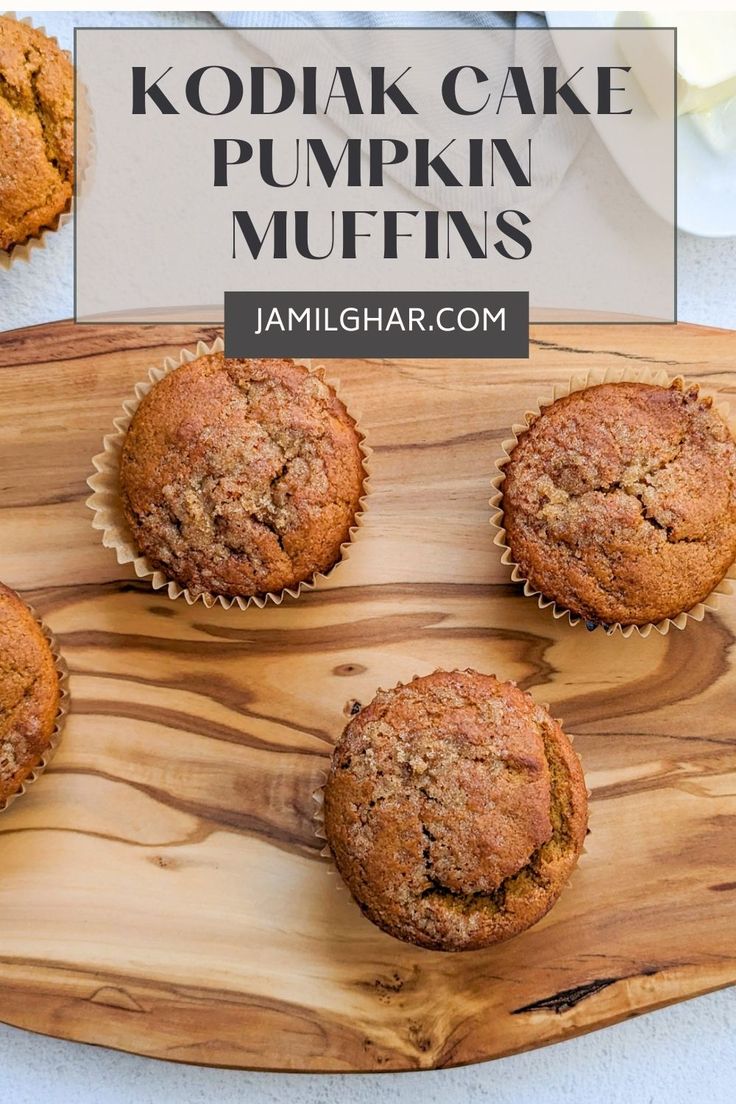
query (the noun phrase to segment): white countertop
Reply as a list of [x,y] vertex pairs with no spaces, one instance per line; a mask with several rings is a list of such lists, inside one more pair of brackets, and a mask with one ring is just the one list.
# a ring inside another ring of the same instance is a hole
[[[487,1100],[497,1104],[587,1104],[596,1099],[608,1104],[691,1104],[695,1099],[720,1104],[736,1100],[736,990],[730,989],[650,1014],[569,1042],[487,1064],[433,1073],[359,1076],[310,1076],[263,1074],[197,1068],[147,1060],[111,1051],[39,1037],[0,1025],[0,1099],[19,1104],[171,1104],[291,1102],[323,1104],[348,1098],[356,1104],[463,1101],[469,1104]],[[72,268],[72,227],[49,237],[49,247],[28,265],[14,267],[11,281],[0,271],[0,330],[71,317],[73,309],[69,274]],[[736,239],[710,240],[679,234],[678,311],[681,320],[736,329]],[[74,24],[115,25],[124,13],[34,13],[33,17],[69,48]],[[125,22],[208,25],[212,18],[205,13],[125,13]]]
[[19,1104],[216,1104],[341,1104],[348,1100],[353,1104],[464,1104],[640,1104],[731,1104],[736,1094],[736,993],[733,989],[692,1000],[565,1043],[493,1062],[452,1070],[418,1073],[365,1075],[323,1075],[265,1074],[184,1066],[144,1059],[97,1048],[38,1037],[0,1026],[0,1099]]

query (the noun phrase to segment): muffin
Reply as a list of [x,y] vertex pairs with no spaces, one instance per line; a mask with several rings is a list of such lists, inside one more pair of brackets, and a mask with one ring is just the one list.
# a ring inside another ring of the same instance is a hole
[[334,751],[324,791],[324,831],[338,869],[364,914],[387,933],[425,948],[451,951],[476,949],[507,939],[534,925],[556,902],[581,853],[587,826],[587,793],[579,760],[557,722],[514,684],[469,670],[433,674],[378,694],[373,701],[350,721]]
[[502,490],[503,523],[511,556],[534,590],[592,624],[641,626],[677,616],[703,601],[726,574],[736,555],[736,446],[725,420],[697,390],[678,380],[668,387],[636,382],[607,383],[571,393],[546,407],[520,437],[506,466]]
[[0,250],[8,250],[58,223],[58,217],[70,207],[74,178],[73,68],[68,56],[42,32],[11,18],[0,16]]
[[340,558],[359,509],[364,477],[360,435],[352,418],[331,388],[307,368],[288,359],[228,359],[217,351],[182,365],[156,383],[135,412],[121,449],[120,490],[125,517],[137,547],[157,569],[192,593],[246,598],[282,592],[331,569]]
[[0,811],[22,787],[51,746],[59,710],[60,698],[59,679],[53,655],[41,628],[28,608],[17,594],[0,583]]

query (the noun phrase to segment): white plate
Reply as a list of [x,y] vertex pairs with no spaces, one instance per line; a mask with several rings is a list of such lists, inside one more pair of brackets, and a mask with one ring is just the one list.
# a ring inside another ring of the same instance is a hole
[[[736,153],[718,154],[706,143],[688,116],[681,116],[678,121],[678,141],[677,162],[678,174],[677,223],[679,228],[692,234],[708,237],[736,237]],[[547,11],[545,15],[561,60],[566,63],[565,35],[556,35],[555,30],[573,27],[614,27],[618,12],[571,12]],[[624,166],[613,145],[607,141],[609,150],[632,185],[649,205],[662,214],[643,180],[638,179],[630,166]],[[590,117],[596,126],[596,115]]]

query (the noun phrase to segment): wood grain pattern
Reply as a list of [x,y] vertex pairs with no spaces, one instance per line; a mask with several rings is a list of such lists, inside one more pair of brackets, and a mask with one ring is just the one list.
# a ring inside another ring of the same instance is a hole
[[[72,712],[60,752],[44,778],[0,819],[0,1019],[37,1031],[192,1062],[277,1069],[360,1070],[424,1068],[476,1061],[553,1041],[736,981],[736,738],[734,734],[736,598],[687,631],[623,641],[556,622],[509,584],[488,524],[489,478],[507,428],[539,394],[583,368],[631,361],[663,364],[735,398],[736,336],[692,327],[539,327],[532,332],[532,363],[349,361],[329,364],[374,446],[373,493],[354,553],[323,589],[277,608],[209,611],[154,593],[102,547],[84,502],[91,459],[125,396],[151,363],[215,331],[177,327],[77,327],[64,322],[0,337],[0,525],[0,578],[27,594],[59,637],[71,669]],[[435,666],[471,666],[517,680],[550,706],[576,736],[592,792],[589,850],[569,890],[541,924],[517,940],[489,951],[449,955],[412,949],[382,934],[363,919],[320,852],[313,832],[311,796],[353,702]]]

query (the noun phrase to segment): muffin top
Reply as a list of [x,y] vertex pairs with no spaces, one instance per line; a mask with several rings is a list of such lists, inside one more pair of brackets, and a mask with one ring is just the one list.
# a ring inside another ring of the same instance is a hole
[[625,382],[600,385],[573,393],[545,408],[518,441],[506,466],[503,487],[504,524],[512,557],[534,589],[592,623],[640,625],[675,616],[702,601],[727,572],[736,554],[736,445],[724,420],[712,407],[712,399],[699,397],[697,386],[686,389],[679,379],[669,387]]
[[4,807],[7,799],[18,791],[27,777],[39,763],[50,742],[55,726],[60,699],[59,682],[53,655],[40,627],[24,602],[11,590],[0,583],[0,810]]
[[229,596],[250,596],[282,591],[331,568],[340,558],[341,545],[347,541],[359,506],[364,476],[359,434],[354,422],[332,389],[304,367],[288,359],[228,359],[216,352],[176,368],[153,387],[137,409],[123,445],[120,478],[123,509],[137,546],[159,569],[195,594],[205,592]]
[[58,216],[68,208],[72,195],[74,170],[73,71],[69,58],[56,43],[34,28],[10,18],[0,16],[0,249],[7,250],[55,224]]
[[557,722],[516,685],[470,671],[438,672],[381,693],[349,723],[335,749],[324,793],[325,831],[336,865],[367,918],[397,938],[437,950],[473,949],[509,938],[538,921],[550,908],[565,885],[581,851],[587,824],[587,794],[579,760]]

